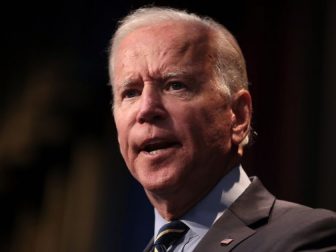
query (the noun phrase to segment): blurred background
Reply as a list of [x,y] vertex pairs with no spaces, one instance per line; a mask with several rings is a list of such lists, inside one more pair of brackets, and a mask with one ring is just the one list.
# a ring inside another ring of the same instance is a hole
[[246,58],[254,105],[253,126],[257,134],[254,145],[247,150],[243,163],[249,175],[258,175],[271,192],[282,199],[294,201],[314,207],[336,209],[335,190],[336,170],[336,66],[336,1],[331,0],[231,1],[200,1],[176,0],[166,1],[120,0],[109,1],[77,0],[59,1],[52,0],[43,2],[25,1],[6,1],[1,8],[3,70],[0,89],[0,251],[11,252],[78,252],[141,251],[153,233],[153,211],[140,187],[128,173],[119,153],[111,110],[111,99],[107,71],[107,51],[109,40],[115,29],[117,20],[133,9],[150,3],[181,8],[212,17],[233,32],[241,46]]

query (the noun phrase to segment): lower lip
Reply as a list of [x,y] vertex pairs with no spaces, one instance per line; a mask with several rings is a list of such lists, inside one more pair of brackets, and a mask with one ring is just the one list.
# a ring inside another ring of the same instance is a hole
[[163,157],[167,155],[170,155],[177,150],[180,146],[178,145],[174,145],[172,146],[167,148],[155,150],[150,152],[142,151],[139,153],[142,154],[149,158],[156,158]]

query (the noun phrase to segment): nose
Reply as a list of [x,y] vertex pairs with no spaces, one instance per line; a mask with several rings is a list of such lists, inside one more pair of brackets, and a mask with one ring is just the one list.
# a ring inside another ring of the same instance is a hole
[[141,99],[136,119],[138,123],[142,124],[145,123],[154,123],[163,120],[166,116],[167,113],[162,102],[162,97],[160,91],[161,90],[157,90],[152,86],[148,86],[143,89],[141,96]]

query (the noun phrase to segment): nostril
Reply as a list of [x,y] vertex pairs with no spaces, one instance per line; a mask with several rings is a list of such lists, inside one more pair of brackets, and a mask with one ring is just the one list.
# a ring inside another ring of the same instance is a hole
[[162,116],[157,114],[158,115],[154,115],[152,119],[154,121],[158,121],[162,119]]
[[142,124],[146,122],[150,122],[151,123],[159,121],[163,119],[163,115],[160,115],[164,112],[159,112],[155,113],[148,113],[139,115],[138,120],[139,123]]

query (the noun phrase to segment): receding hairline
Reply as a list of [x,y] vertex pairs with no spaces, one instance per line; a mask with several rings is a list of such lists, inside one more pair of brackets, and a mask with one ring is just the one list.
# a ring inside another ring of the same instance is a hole
[[[114,54],[122,40],[128,35],[134,31],[145,27],[149,27],[164,23],[188,23],[193,25],[208,32],[208,34],[212,34],[209,42],[217,42],[217,46],[225,50],[225,47],[230,47],[235,50],[235,52],[242,60],[245,64],[243,55],[239,46],[236,40],[229,30],[223,25],[209,17],[205,16],[200,16],[196,14],[181,10],[168,7],[146,7],[142,8],[139,8],[120,20],[119,25],[111,40],[108,54],[109,58],[110,67],[113,67]],[[110,77],[112,77],[113,69],[110,69]]]
[[119,41],[123,39],[129,33],[139,28],[153,25],[166,22],[168,21],[175,22],[181,21],[197,23],[205,25],[205,20],[196,14],[190,13],[184,10],[181,10],[168,7],[143,7],[145,8],[140,8],[132,12],[128,15],[119,21],[119,25],[112,39],[111,44],[117,45]]
[[[138,28],[127,33],[120,42],[114,53],[113,59],[117,65],[119,52],[123,52],[124,44],[128,46],[134,42],[137,43],[137,34],[140,33],[142,37],[160,39],[155,37],[158,32],[164,31],[163,36],[163,40],[159,40],[162,42],[171,39],[170,41],[169,48],[174,49],[174,53],[180,53],[181,56],[192,48],[192,50],[201,50],[201,53],[193,53],[197,59],[203,62],[207,61],[211,64],[214,64],[215,52],[213,43],[212,42],[214,34],[210,29],[201,25],[187,22],[183,20],[173,21],[163,21],[159,23],[138,27]],[[178,73],[185,72],[188,70],[186,69],[174,69],[174,71],[167,73],[171,75]],[[188,68],[191,65],[183,66]],[[158,43],[160,43],[158,39]]]
[[223,25],[217,22],[211,18],[207,16],[200,16],[196,14],[189,12],[185,10],[176,9],[168,7],[145,7],[137,9],[119,21],[118,27],[111,40],[109,50],[109,57],[111,57],[114,50],[118,45],[123,38],[133,31],[143,27],[147,27],[169,22],[183,23],[187,23],[197,25],[195,26],[206,28],[210,32],[216,33],[220,33],[228,38],[228,42],[236,49],[240,52],[239,46],[235,39],[228,29]]

